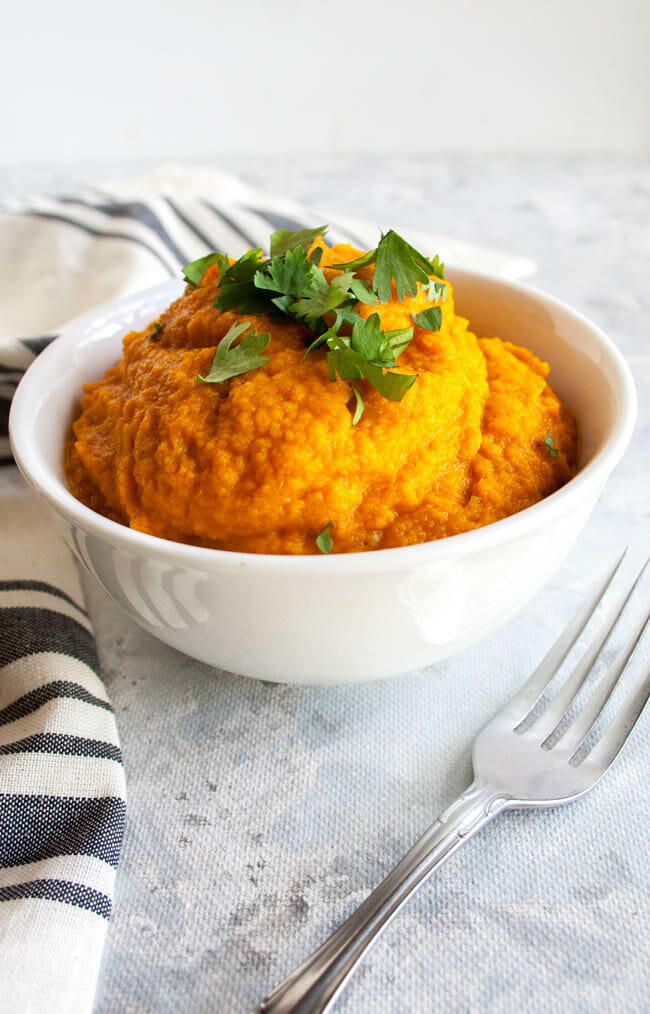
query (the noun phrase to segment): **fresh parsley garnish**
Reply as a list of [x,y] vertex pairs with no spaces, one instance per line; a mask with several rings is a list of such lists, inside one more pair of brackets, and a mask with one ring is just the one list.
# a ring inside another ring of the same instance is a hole
[[544,443],[548,450],[548,455],[552,458],[556,458],[559,453],[555,446],[555,440],[547,433],[545,436]]
[[410,318],[419,326],[424,329],[436,332],[440,330],[442,318],[441,308],[437,306],[415,314]]
[[430,285],[430,275],[435,275],[439,278],[444,278],[444,266],[437,255],[432,259],[426,258],[393,230],[383,234],[377,247],[356,260],[335,265],[339,270],[357,270],[374,262],[373,290],[382,303],[390,300],[392,293],[391,286],[394,281],[398,300],[402,300],[405,294],[412,296],[416,295],[418,283],[422,285]]
[[308,228],[292,231],[281,229],[274,232],[270,238],[270,251],[271,257],[280,256],[298,247],[308,248],[318,236],[324,236],[327,230],[327,225],[312,228]]
[[364,378],[383,396],[392,401],[400,401],[417,378],[417,374],[402,374],[390,372],[388,368],[396,366],[396,356],[402,352],[413,336],[413,328],[390,332],[381,331],[379,314],[374,313],[366,320],[360,317],[354,323],[351,336],[342,336],[331,331],[326,335],[327,353],[327,362],[330,379],[355,380]]
[[355,400],[355,409],[352,418],[352,426],[356,425],[362,417],[364,410],[364,404],[362,396],[356,387],[352,384],[350,384]]
[[193,286],[198,286],[207,269],[212,265],[216,263],[222,268],[223,263],[228,264],[228,258],[224,255],[218,252],[213,252],[199,258],[190,263],[183,268],[183,276],[186,282]]
[[324,554],[330,554],[332,542],[331,533],[335,528],[335,524],[330,520],[327,524],[317,536],[315,540],[317,548]]
[[377,248],[373,284],[373,288],[382,303],[391,299],[391,285],[394,281],[398,301],[406,295],[413,296],[417,294],[418,283],[428,284],[430,274],[436,274],[434,264],[416,250],[394,231],[390,231],[383,235]]
[[[391,300],[394,286],[397,299],[417,295],[420,288],[430,301],[442,302],[445,297],[444,267],[437,258],[428,259],[392,230],[382,235],[376,248],[349,263],[329,265],[329,278],[321,268],[322,247],[308,251],[315,239],[326,231],[326,226],[294,231],[279,229],[270,238],[270,256],[264,259],[261,248],[251,249],[233,263],[224,253],[210,253],[186,266],[183,273],[188,284],[198,286],[206,270],[215,263],[219,266],[218,292],[213,304],[217,309],[246,315],[266,316],[298,322],[312,334],[304,357],[324,345],[329,375],[332,380],[357,381],[364,379],[383,396],[399,402],[417,379],[417,375],[393,372],[397,359],[413,338],[413,327],[383,332],[378,312],[364,319],[359,311],[359,302],[371,306]],[[217,348],[211,370],[202,382],[219,382],[265,364],[268,360],[260,354],[269,342],[269,336],[252,330],[233,345],[250,323],[234,324]],[[439,331],[443,317],[439,304],[412,315],[413,322],[426,330]],[[352,423],[357,424],[364,410],[362,392],[351,383],[355,401]],[[356,274],[359,269],[375,263],[371,285]]]
[[236,345],[232,345],[250,326],[250,322],[246,321],[233,324],[217,346],[209,372],[205,377],[197,376],[197,381],[203,383],[220,383],[233,377],[255,370],[269,362],[269,358],[259,354],[269,345],[270,337],[269,333],[258,333],[254,327]]
[[153,325],[151,334],[149,336],[150,340],[155,342],[159,340],[159,333],[161,329],[161,325],[159,321],[155,321]]

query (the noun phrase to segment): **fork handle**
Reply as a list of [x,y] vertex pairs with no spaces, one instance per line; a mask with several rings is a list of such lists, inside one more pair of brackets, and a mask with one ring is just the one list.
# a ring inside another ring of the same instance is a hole
[[508,797],[482,780],[475,779],[471,786],[438,818],[383,881],[326,941],[259,1005],[255,1014],[318,1014],[327,1010],[363,955],[369,950],[405,901],[459,846],[501,811],[508,804]]

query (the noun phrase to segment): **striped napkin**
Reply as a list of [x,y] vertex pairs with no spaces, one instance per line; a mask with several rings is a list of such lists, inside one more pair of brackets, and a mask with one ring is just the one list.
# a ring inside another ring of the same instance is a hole
[[[100,677],[96,648],[76,568],[45,512],[12,467],[0,470],[0,1008],[3,1014],[82,1014],[92,1008],[125,820],[125,782],[114,716]],[[24,369],[71,320],[105,301],[177,276],[181,266],[211,249],[238,255],[251,246],[266,246],[270,231],[330,223],[329,240],[366,248],[376,245],[378,228],[261,195],[232,176],[213,171],[167,167],[138,180],[83,190],[59,198],[39,197],[4,204],[0,212],[0,459],[10,462],[7,428],[10,400]],[[454,242],[448,238],[403,230],[406,239],[457,264],[481,267],[509,277],[523,277],[533,268],[525,259]]]

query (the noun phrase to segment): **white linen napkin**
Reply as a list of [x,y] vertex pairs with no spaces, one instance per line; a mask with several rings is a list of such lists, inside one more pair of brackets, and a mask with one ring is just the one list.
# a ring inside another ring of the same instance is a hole
[[[92,1006],[124,825],[125,788],[116,723],[100,678],[91,624],[85,611],[76,568],[41,505],[26,490],[14,469],[3,469],[0,484],[0,1007],[5,1014],[83,1014]],[[175,276],[182,265],[214,248],[237,256],[251,246],[265,246],[271,231],[330,223],[329,239],[365,248],[376,245],[378,227],[265,197],[230,175],[214,171],[168,167],[134,181],[81,190],[72,195],[10,202],[0,210],[0,459],[10,460],[7,427],[10,400],[23,371],[48,342],[75,317],[106,301]],[[510,277],[524,277],[535,268],[529,260],[404,229],[407,240],[450,263],[481,268]]]

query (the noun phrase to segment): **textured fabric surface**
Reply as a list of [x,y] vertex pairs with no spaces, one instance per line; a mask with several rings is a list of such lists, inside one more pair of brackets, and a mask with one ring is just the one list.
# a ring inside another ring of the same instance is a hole
[[76,568],[45,510],[24,488],[13,469],[2,478],[0,501],[0,834],[0,1009],[8,1014],[86,1012],[92,1008],[125,822],[125,782],[115,718],[100,676],[94,637]]
[[[647,231],[639,227],[650,213],[650,178],[646,169],[597,164],[422,161],[328,165],[298,159],[280,165],[250,164],[247,177],[254,186],[383,223],[408,221],[421,230],[443,229],[509,249],[531,251],[540,264],[539,285],[580,307],[605,327],[630,359],[640,393],[640,424],[630,450],[610,481],[580,543],[543,592],[513,622],[461,656],[430,670],[375,684],[328,689],[273,686],[213,670],[179,655],[132,624],[92,584],[85,585],[107,688],[116,708],[129,782],[129,820],[116,891],[116,903],[96,1003],[96,1014],[163,1012],[247,1012],[353,909],[471,777],[469,755],[473,735],[530,672],[603,566],[629,541],[628,574],[648,553],[648,474],[650,466],[650,366],[642,306],[650,261]],[[566,809],[506,814],[460,851],[402,911],[358,972],[335,1009],[346,1014],[456,1012],[633,1012],[649,1010],[645,986],[650,976],[649,807],[646,780],[650,727],[645,715],[616,767],[593,793]],[[25,187],[18,175],[4,180],[14,194]],[[0,488],[22,489],[5,469]],[[611,284],[612,263],[623,265],[617,287]],[[646,644],[629,679],[649,659]],[[60,170],[52,176],[58,190],[68,177]],[[638,594],[647,601],[647,581]]]

